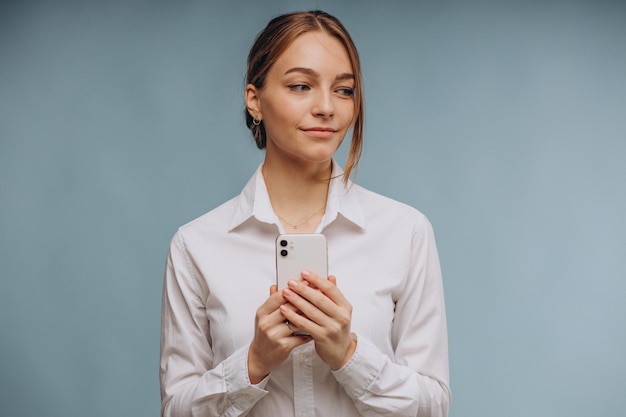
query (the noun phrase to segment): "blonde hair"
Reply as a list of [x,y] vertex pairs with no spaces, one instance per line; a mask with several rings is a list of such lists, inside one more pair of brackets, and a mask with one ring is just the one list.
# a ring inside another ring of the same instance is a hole
[[[247,66],[246,84],[251,84],[258,88],[262,88],[268,72],[281,55],[297,37],[305,33],[315,31],[322,31],[338,39],[345,48],[349,56],[354,74],[354,103],[355,107],[351,145],[344,169],[344,183],[348,183],[351,173],[355,172],[362,152],[364,113],[364,104],[362,90],[362,81],[358,51],[346,29],[338,19],[327,13],[319,11],[314,11],[289,13],[278,16],[271,20],[265,28],[257,37],[248,55]],[[266,146],[266,134],[263,122],[255,121],[246,108],[244,112],[246,123],[252,134],[258,148],[263,150]]]

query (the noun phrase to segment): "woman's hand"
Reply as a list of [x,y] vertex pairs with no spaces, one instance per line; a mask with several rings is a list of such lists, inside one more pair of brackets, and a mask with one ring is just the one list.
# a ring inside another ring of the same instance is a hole
[[283,297],[290,303],[279,306],[281,313],[293,326],[305,331],[310,334],[315,343],[315,349],[320,358],[333,370],[337,370],[347,363],[356,349],[356,338],[350,331],[352,307],[336,285],[336,279],[333,275],[325,279],[314,273],[307,271],[302,271],[302,281],[289,280],[288,287],[282,291]]
[[267,376],[272,370],[280,365],[294,348],[310,341],[311,337],[292,336],[292,331],[283,316],[281,306],[284,306],[287,311],[293,311],[294,307],[286,305],[286,301],[283,297],[282,292],[278,292],[276,285],[271,285],[270,290],[270,297],[257,309],[255,320],[255,334],[250,346],[248,354],[248,368],[249,378],[252,384],[257,384]]

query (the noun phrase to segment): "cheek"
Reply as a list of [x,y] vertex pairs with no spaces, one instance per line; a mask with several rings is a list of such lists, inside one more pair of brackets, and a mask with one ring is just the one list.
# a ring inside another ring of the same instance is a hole
[[274,122],[291,124],[299,118],[300,114],[299,106],[295,103],[284,100],[276,99],[266,105],[264,111],[265,118],[269,119],[270,124]]
[[354,103],[344,103],[346,104],[342,106],[342,113],[343,117],[342,120],[347,126],[351,125],[354,120],[355,114],[355,108]]

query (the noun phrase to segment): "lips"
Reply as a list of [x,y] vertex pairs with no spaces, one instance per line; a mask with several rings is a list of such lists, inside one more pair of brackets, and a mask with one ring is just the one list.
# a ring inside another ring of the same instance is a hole
[[309,136],[311,136],[317,138],[328,138],[330,137],[337,132],[337,130],[329,127],[312,127],[310,128],[303,128],[302,131]]

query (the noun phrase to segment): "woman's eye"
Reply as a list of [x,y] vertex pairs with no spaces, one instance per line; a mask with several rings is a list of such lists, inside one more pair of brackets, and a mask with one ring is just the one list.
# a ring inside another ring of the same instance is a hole
[[307,85],[303,84],[293,84],[288,86],[290,90],[298,92],[303,92],[309,90],[309,88]]
[[346,96],[352,97],[354,94],[354,89],[350,88],[341,88],[337,90],[339,94]]

